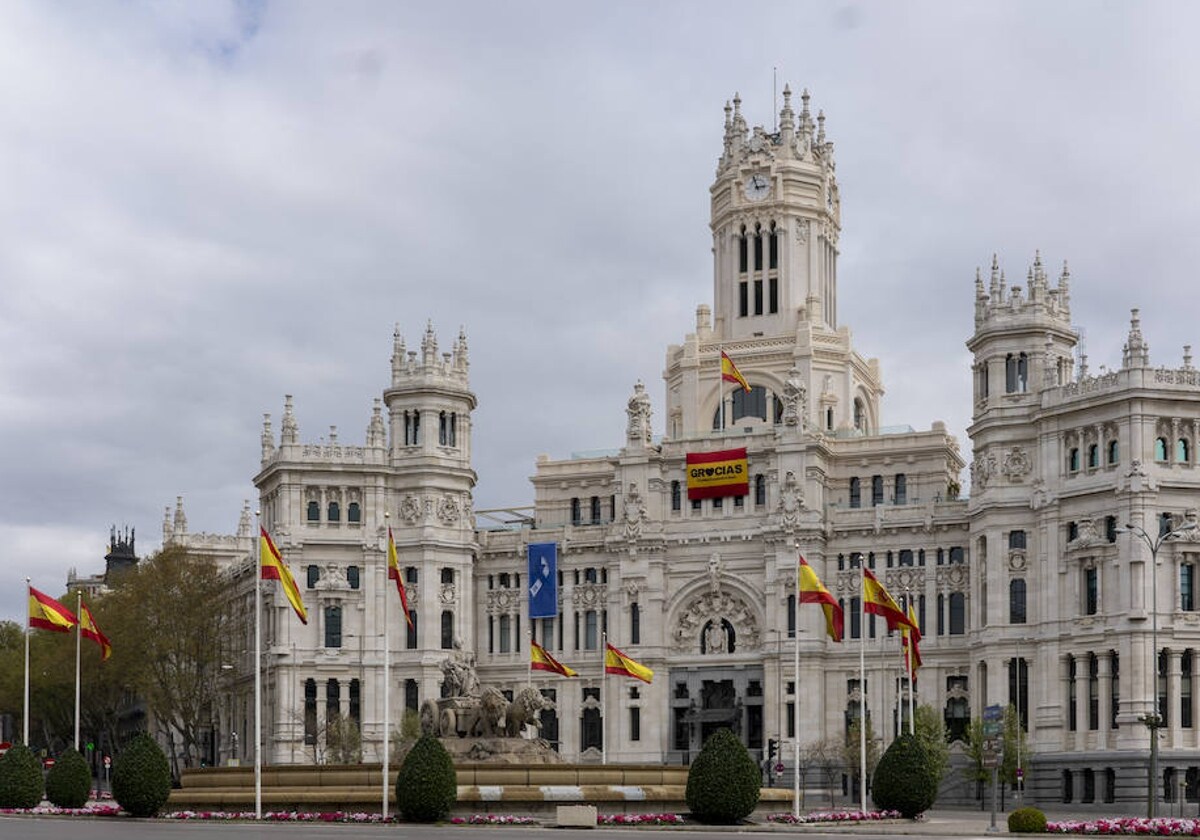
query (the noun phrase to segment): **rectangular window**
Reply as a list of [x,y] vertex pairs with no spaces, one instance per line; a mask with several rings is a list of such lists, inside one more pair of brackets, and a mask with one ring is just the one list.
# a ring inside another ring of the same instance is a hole
[[964,635],[966,626],[965,603],[965,594],[961,592],[952,592],[949,598],[949,635]]
[[745,280],[738,283],[739,303],[739,317],[747,317],[749,313],[749,284]]
[[748,270],[748,243],[746,237],[743,236],[738,239],[739,245],[739,272],[745,274]]
[[768,245],[768,269],[778,269],[778,241],[777,234],[773,232],[769,234]]
[[787,596],[787,614],[786,618],[787,624],[787,638],[795,638],[796,634],[796,597],[794,593]]
[[1186,562],[1180,565],[1180,607],[1182,611],[1195,611],[1195,564]]
[[1099,690],[1098,659],[1093,653],[1089,658],[1088,670],[1088,729],[1093,732],[1099,729]]
[[597,611],[590,610],[585,613],[585,648],[588,650],[596,650],[598,647],[598,618]]
[[1068,725],[1069,731],[1077,731],[1077,660],[1073,657],[1069,657],[1068,666]]
[[894,504],[899,505],[907,505],[907,483],[906,474],[896,474],[894,486],[895,498]]
[[361,685],[359,679],[351,679],[349,687],[349,717],[356,725],[361,727]]
[[761,279],[756,279],[753,284],[754,286],[754,315],[763,315],[763,283]]
[[639,604],[635,602],[630,606],[630,643],[636,645],[640,643],[640,609]]
[[850,599],[850,634],[852,639],[857,639],[861,637],[861,615],[860,600],[857,596]]
[[411,624],[406,624],[406,649],[416,649],[418,646],[418,638],[419,616],[417,610],[410,610],[409,616],[411,620]]
[[1083,598],[1084,602],[1083,606],[1085,615],[1096,615],[1098,611],[1099,596],[1098,589],[1098,569],[1094,568],[1083,569]]
[[872,477],[872,506],[878,506],[884,504],[884,484],[882,476],[877,475]]
[[764,265],[763,258],[763,246],[762,237],[761,234],[754,237],[754,271],[761,271]]
[[629,708],[630,718],[630,740],[635,742],[640,740],[640,707],[634,706]]
[[337,606],[330,606],[325,608],[325,613],[324,617],[325,621],[325,648],[340,648],[342,645],[342,620],[341,608]]
[[768,310],[770,314],[776,314],[779,309],[778,278],[773,276],[768,279]]
[[1192,650],[1188,650],[1181,655],[1180,704],[1180,724],[1182,728],[1193,728],[1192,702],[1192,683],[1193,657]]
[[786,714],[787,718],[786,727],[786,737],[791,738],[795,738],[795,703],[790,701],[786,705]]
[[309,745],[316,743],[317,729],[317,688],[316,681],[310,678],[305,681],[304,694],[304,744]]

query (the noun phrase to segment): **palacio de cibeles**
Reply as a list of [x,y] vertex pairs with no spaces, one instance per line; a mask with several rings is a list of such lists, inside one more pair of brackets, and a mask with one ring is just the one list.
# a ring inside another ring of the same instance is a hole
[[[1028,736],[1021,762],[1026,802],[1145,804],[1149,721],[1159,727],[1158,786],[1162,802],[1198,795],[1200,760],[1197,481],[1200,434],[1200,376],[1186,347],[1179,362],[1154,362],[1135,309],[1118,369],[1090,372],[1071,321],[1071,274],[1033,254],[1030,266],[963,266],[962,295],[974,291],[975,319],[961,328],[974,361],[957,398],[973,400],[968,451],[932,417],[920,428],[881,425],[882,365],[857,353],[837,311],[841,201],[825,119],[785,91],[776,131],[748,126],[737,99],[727,106],[710,204],[715,295],[664,354],[664,416],[654,417],[642,382],[612,406],[613,424],[624,426],[622,448],[535,462],[532,506],[484,512],[473,508],[473,411],[467,333],[440,337],[431,325],[391,337],[390,377],[364,416],[365,440],[305,442],[304,394],[285,397],[282,416],[263,419],[257,504],[247,503],[236,535],[189,533],[182,499],[163,519],[163,543],[217,558],[245,617],[254,615],[255,509],[296,578],[310,621],[301,625],[278,586],[264,587],[262,746],[267,765],[318,761],[323,720],[338,713],[359,723],[364,761],[380,761],[389,735],[384,730],[384,601],[397,593],[387,574],[387,529],[394,537],[413,621],[409,628],[391,605],[389,718],[395,728],[406,710],[436,709],[449,692],[447,662],[469,660],[473,678],[511,704],[530,683],[530,638],[579,675],[573,679],[532,671],[540,735],[565,763],[688,765],[711,732],[728,726],[760,762],[774,741],[789,786],[793,745],[843,737],[866,703],[875,736],[887,745],[909,718],[909,692],[896,637],[875,616],[859,617],[861,564],[915,611],[923,635],[915,701],[941,710],[960,766],[970,722],[991,706],[1013,704]],[[253,619],[246,618],[220,705],[211,763],[253,760]],[[845,640],[829,639],[820,608],[798,603],[797,558],[803,556],[845,611]],[[529,545],[554,545],[556,616],[529,619]],[[727,493],[697,493],[689,483],[688,461],[735,463],[742,473]],[[605,640],[655,672],[651,683],[603,678]],[[940,802],[972,802],[977,791],[962,774],[947,774]],[[724,353],[747,381],[749,391],[722,378]],[[861,646],[866,645],[866,684],[859,679]]]

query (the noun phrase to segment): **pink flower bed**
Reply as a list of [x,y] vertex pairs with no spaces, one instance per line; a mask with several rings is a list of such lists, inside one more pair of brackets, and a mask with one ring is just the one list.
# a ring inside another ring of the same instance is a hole
[[1157,818],[1153,819],[1128,817],[1124,818],[1100,819],[1087,821],[1071,820],[1047,822],[1046,833],[1100,835],[1188,836],[1200,836],[1200,821],[1192,819]]
[[767,817],[770,822],[789,824],[804,824],[838,822],[861,822],[898,819],[902,816],[896,810],[864,812],[856,811],[814,812],[798,816],[788,813],[771,814]]
[[597,815],[597,825],[681,825],[685,822],[680,815],[667,813],[623,814]]
[[450,823],[456,825],[530,825],[537,823],[532,817],[520,816],[488,814],[475,814],[468,817],[451,817]]
[[65,808],[54,806],[41,806],[30,809],[4,808],[0,810],[0,814],[10,815],[17,814],[64,816],[115,816],[121,811],[117,805],[103,805],[97,804],[75,809]]

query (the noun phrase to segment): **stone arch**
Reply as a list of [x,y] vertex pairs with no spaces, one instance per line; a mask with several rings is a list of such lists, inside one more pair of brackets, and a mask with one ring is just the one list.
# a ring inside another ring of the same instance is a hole
[[[715,578],[711,575],[699,576],[680,590],[669,611],[668,624],[671,644],[674,650],[682,653],[713,654],[712,647],[720,645],[721,636],[724,640],[724,650],[716,651],[720,653],[756,651],[759,647],[762,639],[761,599],[739,582],[724,574],[718,574]],[[706,631],[712,631],[711,639],[705,636]]]

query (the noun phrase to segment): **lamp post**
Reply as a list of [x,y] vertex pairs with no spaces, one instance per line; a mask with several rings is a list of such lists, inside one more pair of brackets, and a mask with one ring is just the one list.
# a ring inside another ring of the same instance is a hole
[[1152,691],[1152,708],[1140,720],[1149,728],[1150,744],[1147,816],[1151,819],[1155,818],[1157,801],[1158,749],[1158,731],[1162,725],[1162,717],[1159,705],[1159,653],[1157,639],[1158,630],[1157,567],[1157,553],[1162,544],[1184,532],[1195,530],[1197,526],[1195,522],[1189,522],[1161,533],[1154,539],[1141,527],[1126,523],[1121,530],[1141,539],[1150,548],[1152,564],[1152,666],[1153,670]]

